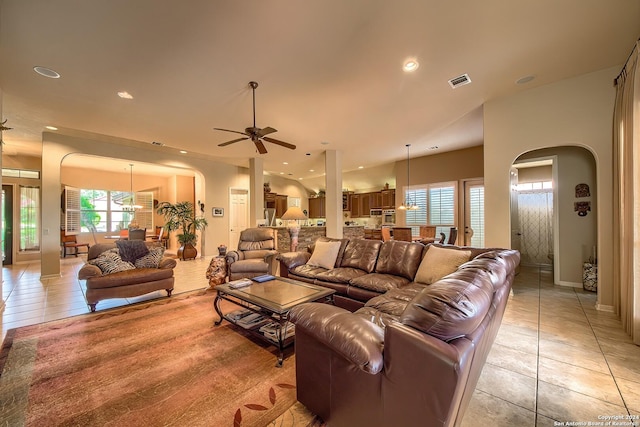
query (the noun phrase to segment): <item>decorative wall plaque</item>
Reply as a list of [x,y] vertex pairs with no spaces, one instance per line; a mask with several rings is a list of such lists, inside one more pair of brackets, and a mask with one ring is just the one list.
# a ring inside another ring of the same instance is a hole
[[586,201],[582,202],[574,202],[574,211],[578,212],[579,217],[580,216],[586,216],[587,214],[591,209],[590,205],[590,201]]
[[575,186],[575,197],[578,198],[589,197],[590,195],[590,189],[588,184],[584,183],[581,183]]

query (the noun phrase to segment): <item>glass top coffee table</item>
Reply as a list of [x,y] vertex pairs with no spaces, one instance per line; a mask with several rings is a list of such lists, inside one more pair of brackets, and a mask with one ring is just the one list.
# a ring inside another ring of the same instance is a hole
[[[214,303],[214,308],[220,318],[214,325],[219,325],[224,320],[242,327],[258,337],[278,347],[279,354],[276,366],[281,368],[284,358],[283,353],[285,348],[294,342],[293,325],[288,322],[288,314],[291,309],[299,304],[321,300],[332,303],[335,290],[287,278],[275,277],[277,278],[262,283],[254,282],[247,286],[233,288],[233,282],[215,286],[217,293]],[[222,313],[220,306],[222,299],[238,305],[242,309],[226,314]]]

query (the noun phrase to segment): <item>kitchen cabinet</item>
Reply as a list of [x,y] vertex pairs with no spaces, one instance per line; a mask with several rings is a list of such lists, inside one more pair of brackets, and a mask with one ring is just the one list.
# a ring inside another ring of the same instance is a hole
[[378,208],[383,208],[383,204],[382,199],[381,192],[373,192],[371,193],[367,193],[369,194],[370,202],[370,207],[371,209]]
[[386,189],[388,190],[383,190],[380,192],[381,202],[381,208],[386,209],[393,209],[395,206],[395,189]]
[[375,193],[365,193],[361,195],[360,202],[360,217],[370,217],[371,202],[373,197],[371,196]]
[[342,195],[342,210],[345,211],[350,211],[351,209],[351,196],[352,192],[343,192]]
[[276,195],[275,200],[275,207],[276,211],[275,215],[277,219],[283,216],[286,211],[288,207],[288,196],[286,195]]
[[350,197],[351,213],[351,217],[353,218],[357,218],[361,216],[361,203],[360,205],[361,194],[351,194]]
[[325,203],[325,197],[318,197],[316,198],[308,198],[309,212],[309,218],[326,218]]

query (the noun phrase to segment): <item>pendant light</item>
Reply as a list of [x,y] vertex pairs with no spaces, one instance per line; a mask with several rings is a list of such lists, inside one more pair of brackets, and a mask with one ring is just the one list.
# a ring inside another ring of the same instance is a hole
[[135,218],[135,213],[136,209],[140,209],[143,207],[139,205],[134,205],[133,179],[133,164],[129,164],[130,166],[130,184],[129,205],[128,210],[131,212],[132,218],[129,224],[128,229],[134,229],[139,228],[139,224],[137,222]]
[[406,197],[407,192],[410,187],[410,156],[409,152],[411,144],[406,144],[407,150],[407,190],[405,193],[405,198],[402,204],[398,206],[398,210],[418,210],[419,208],[411,199],[410,197]]

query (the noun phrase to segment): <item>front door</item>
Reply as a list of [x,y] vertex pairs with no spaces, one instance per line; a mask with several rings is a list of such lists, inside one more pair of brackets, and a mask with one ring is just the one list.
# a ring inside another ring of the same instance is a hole
[[2,215],[2,229],[1,233],[2,247],[2,265],[8,265],[12,264],[13,242],[13,186],[9,185],[2,185],[2,199],[1,203]]

